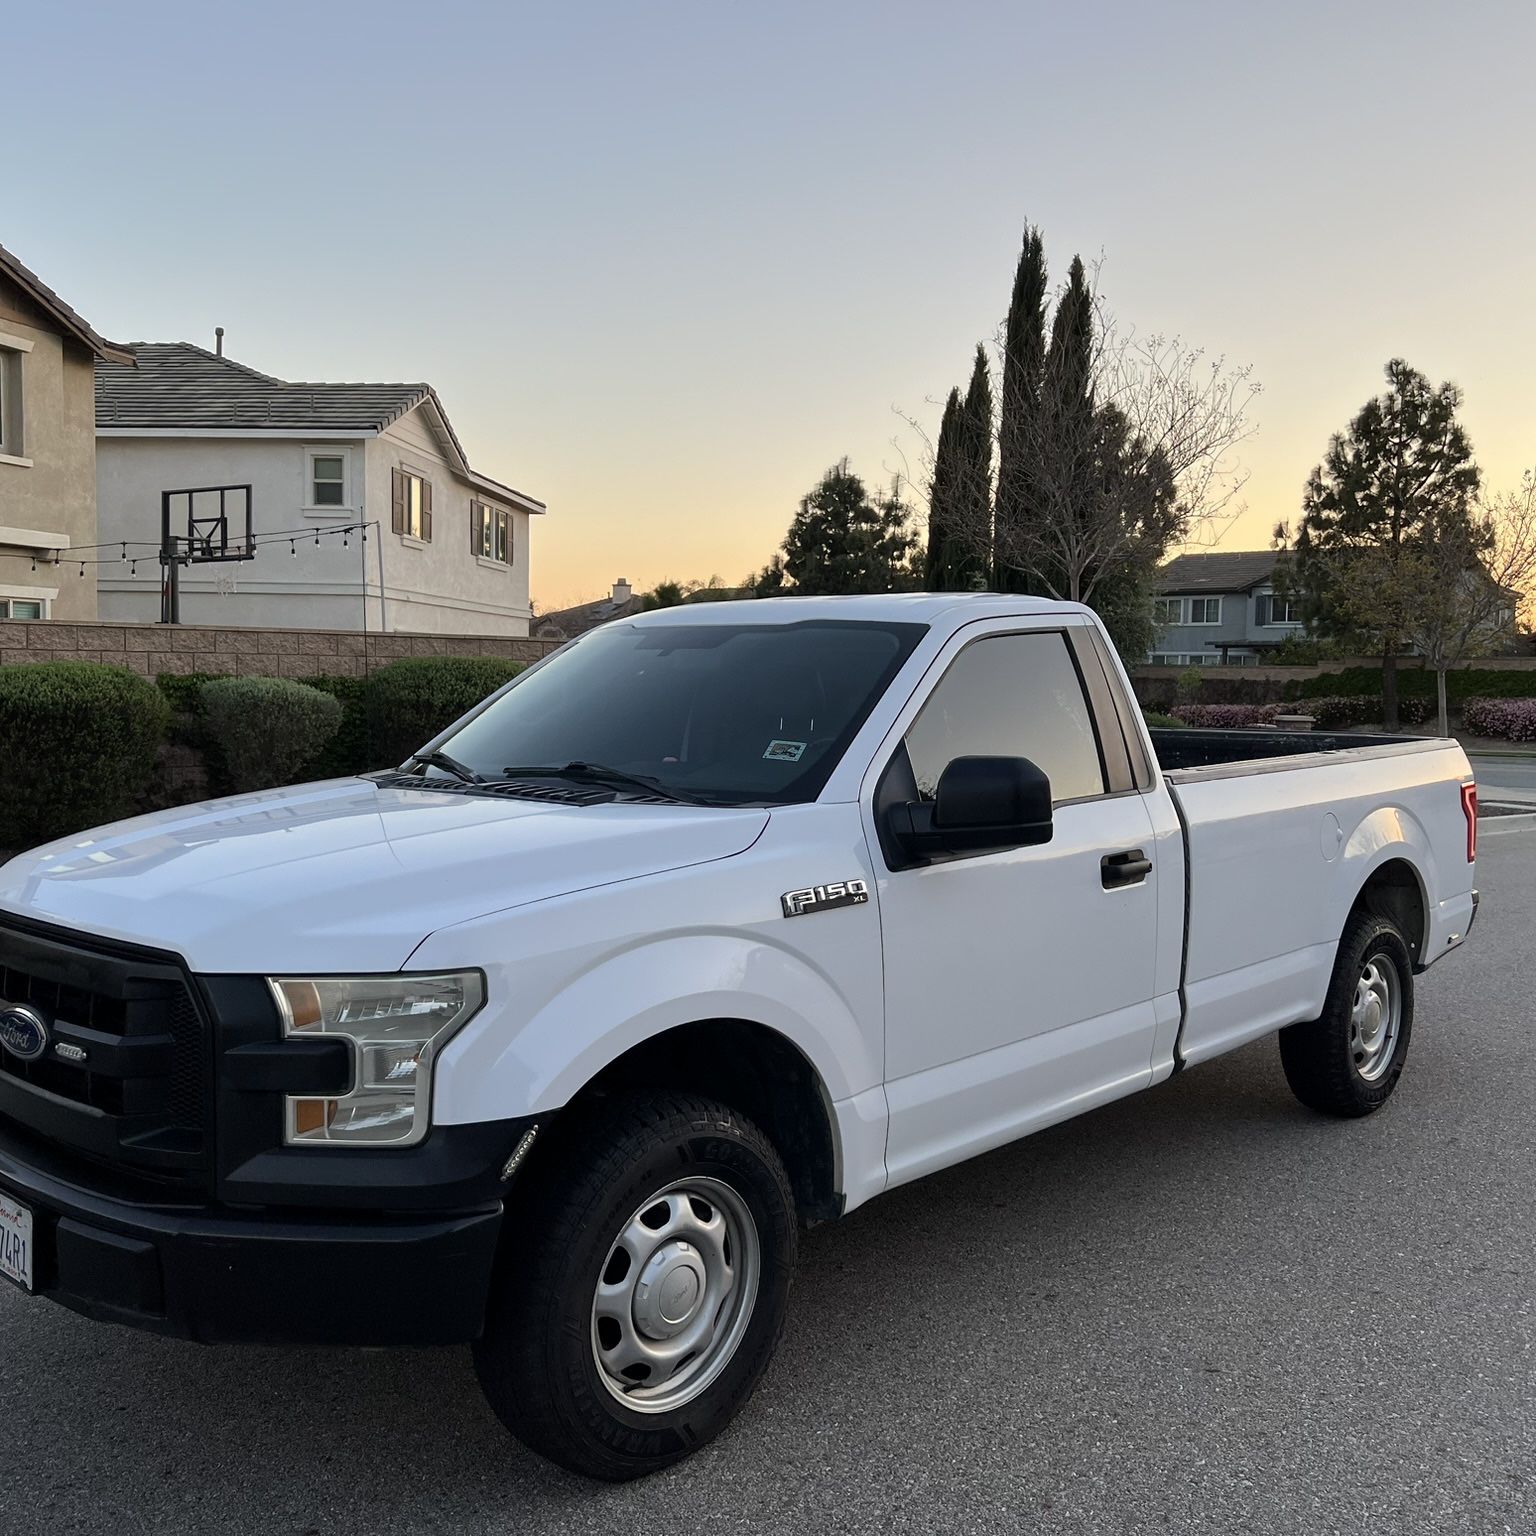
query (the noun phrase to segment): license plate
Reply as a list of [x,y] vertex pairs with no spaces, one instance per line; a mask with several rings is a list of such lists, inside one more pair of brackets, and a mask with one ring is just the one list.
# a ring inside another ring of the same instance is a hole
[[30,1209],[0,1193],[0,1274],[11,1280],[29,1292],[33,1289],[33,1216]]

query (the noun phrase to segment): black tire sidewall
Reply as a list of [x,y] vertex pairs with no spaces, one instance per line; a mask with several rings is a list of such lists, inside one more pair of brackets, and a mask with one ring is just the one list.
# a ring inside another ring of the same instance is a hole
[[[1367,1111],[1377,1108],[1391,1096],[1403,1071],[1410,1041],[1413,1018],[1413,990],[1411,957],[1405,938],[1388,918],[1372,915],[1359,922],[1349,937],[1333,980],[1326,1017],[1329,1024],[1329,1047],[1337,1056],[1341,1072],[1360,1108]],[[1356,987],[1368,961],[1379,956],[1393,966],[1400,1003],[1399,1031],[1388,1070],[1375,1081],[1364,1080],[1354,1062],[1350,1047],[1350,1030]]]
[[[747,1400],[766,1366],[782,1330],[797,1244],[796,1215],[788,1182],[776,1155],[757,1129],[724,1108],[692,1102],[684,1115],[674,1114],[618,1152],[635,1151],[619,1177],[605,1181],[592,1170],[565,1181],[564,1240],[552,1241],[533,1261],[542,1275],[502,1298],[507,1306],[505,1330],[493,1323],[483,1348],[497,1350],[499,1333],[521,1334],[524,1360],[532,1347],[538,1358],[538,1396],[551,1422],[532,1422],[525,1412],[508,1421],[515,1432],[545,1455],[587,1475],[619,1480],[654,1471],[695,1451],[719,1433]],[[625,1408],[604,1385],[591,1343],[591,1306],[601,1270],[623,1225],[647,1200],[672,1183],[690,1177],[715,1179],[730,1186],[744,1202],[758,1231],[761,1263],[751,1318],[735,1350],[717,1378],[696,1399],[666,1413],[648,1414]]]

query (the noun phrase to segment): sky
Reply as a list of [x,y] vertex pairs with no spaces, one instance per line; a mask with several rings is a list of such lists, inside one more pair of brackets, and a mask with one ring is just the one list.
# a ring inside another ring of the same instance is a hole
[[919,483],[943,398],[1002,320],[1024,223],[1041,225],[1054,281],[1076,251],[1101,262],[1101,291],[1121,321],[1250,366],[1261,385],[1240,516],[1220,547],[1265,548],[1274,521],[1295,518],[1305,475],[1398,356],[1465,391],[1464,418],[1488,482],[1511,487],[1536,460],[1536,96],[1530,88],[1536,5],[1505,3],[1033,4],[982,0],[547,4],[322,0],[244,4],[0,2],[7,70],[7,167],[0,188],[0,240],[112,340],[225,340],[228,354],[282,378],[430,381],[478,469],[548,502],[531,547],[533,598],[543,611],[601,595],[615,578],[738,581],[772,555],[801,496],[843,455],[871,482],[908,473]]

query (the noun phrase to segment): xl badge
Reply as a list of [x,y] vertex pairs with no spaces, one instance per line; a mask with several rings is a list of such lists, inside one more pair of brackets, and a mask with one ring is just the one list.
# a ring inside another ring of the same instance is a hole
[[0,1005],[0,1047],[12,1055],[24,1061],[33,1061],[43,1056],[49,1042],[49,1031],[46,1021],[36,1010],[24,1004]]
[[784,893],[781,898],[784,917],[805,915],[869,902],[867,881],[856,879],[799,889]]

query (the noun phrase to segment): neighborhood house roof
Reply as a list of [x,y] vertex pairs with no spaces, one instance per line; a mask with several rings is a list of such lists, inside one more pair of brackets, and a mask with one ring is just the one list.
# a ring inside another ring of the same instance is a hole
[[1246,591],[1273,580],[1278,553],[1272,550],[1240,552],[1203,552],[1177,556],[1161,568],[1156,589],[1159,595],[1214,594]]
[[19,287],[28,298],[48,315],[61,330],[89,349],[97,358],[130,368],[134,359],[127,349],[105,340],[74,310],[4,247],[0,245],[0,274]]
[[527,511],[544,512],[544,503],[473,471],[433,388],[425,383],[338,383],[285,381],[187,342],[130,344],[127,351],[130,367],[104,360],[96,368],[96,420],[98,432],[145,431],[171,436],[179,432],[269,432],[280,435],[315,431],[377,433],[420,406],[451,459],[466,481],[490,493],[513,498]]

